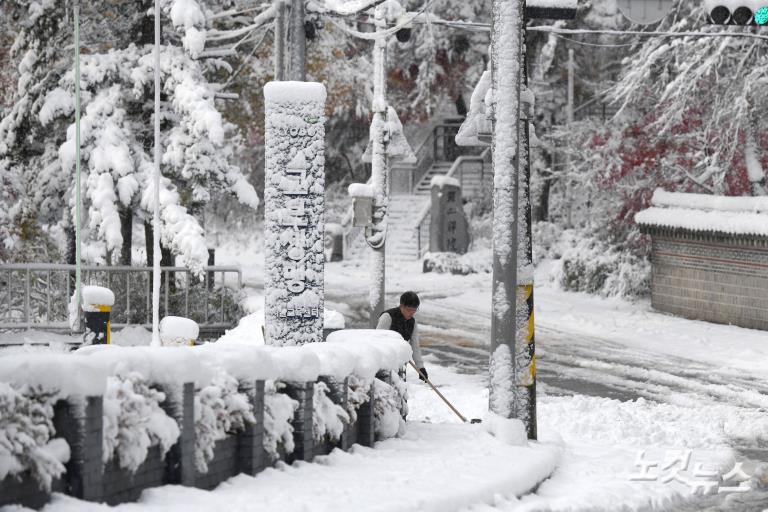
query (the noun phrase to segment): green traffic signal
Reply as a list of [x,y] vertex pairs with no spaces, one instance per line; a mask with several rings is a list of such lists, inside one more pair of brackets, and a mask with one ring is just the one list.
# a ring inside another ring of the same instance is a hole
[[768,23],[768,7],[760,7],[756,12],[754,16],[755,22],[759,25],[764,25]]

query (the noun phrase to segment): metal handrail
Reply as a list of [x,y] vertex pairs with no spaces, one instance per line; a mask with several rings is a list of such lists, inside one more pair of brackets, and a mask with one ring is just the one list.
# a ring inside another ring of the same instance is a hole
[[[480,162],[484,164],[491,148],[486,148],[479,156],[471,155],[462,155],[456,159],[447,173],[443,177],[453,177],[457,170],[459,168],[466,162],[472,161],[475,162]],[[422,209],[416,216],[417,221],[414,224],[412,229],[417,229],[422,224],[425,217],[429,214],[431,207],[431,196]]]
[[[431,208],[431,196],[429,196],[424,206],[417,216],[417,221],[412,228],[416,232],[417,244],[417,248],[419,257],[423,256],[428,246],[422,243],[422,236],[427,229],[427,223]],[[456,159],[449,170],[444,176],[447,177],[452,177],[463,164],[467,162],[475,162],[479,161],[483,166],[481,172],[481,183],[483,182],[485,161],[490,153],[490,148],[486,148],[479,156],[469,155],[462,155]]]
[[[0,329],[38,328],[45,329],[69,330],[68,321],[55,319],[66,317],[65,311],[70,300],[76,266],[72,264],[19,263],[0,265],[0,280],[5,279],[5,291],[0,293]],[[170,314],[170,296],[174,293],[176,309],[183,310],[184,316],[190,316],[190,300],[204,300],[204,311],[197,311],[202,318],[201,329],[221,329],[233,326],[231,300],[228,306],[226,299],[230,294],[224,290],[233,288],[231,280],[227,281],[227,274],[236,274],[236,291],[242,288],[242,272],[238,266],[202,266],[202,279],[195,286],[192,272],[189,268],[181,266],[160,267],[164,282],[164,315]],[[147,327],[152,325],[150,316],[152,267],[84,265],[82,269],[84,282],[96,282],[116,291],[116,303],[111,324],[115,327],[130,325],[142,325]],[[215,289],[216,273],[220,275],[219,288]],[[199,298],[195,293],[190,297],[190,288],[201,292]],[[132,302],[131,289],[135,284],[133,299],[138,299],[139,303]],[[178,273],[186,274],[180,282],[175,278]],[[136,274],[146,274],[146,278],[131,278]],[[126,322],[117,321],[124,314]],[[139,321],[130,321],[137,316]]]

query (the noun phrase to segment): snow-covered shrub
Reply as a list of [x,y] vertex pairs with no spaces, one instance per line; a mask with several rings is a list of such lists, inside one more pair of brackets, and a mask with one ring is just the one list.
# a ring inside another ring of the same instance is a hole
[[179,427],[175,420],[167,415],[160,405],[165,399],[165,393],[150,387],[145,377],[137,372],[128,372],[123,368],[118,368],[116,375],[108,377],[103,402],[103,458],[105,463],[117,456],[120,466],[132,472],[136,471],[146,458],[150,447],[159,445],[164,456],[180,435]]
[[283,393],[279,393],[278,389],[283,388],[284,384],[272,381],[266,381],[265,386],[264,443],[264,447],[271,458],[275,460],[279,457],[278,450],[278,445],[282,445],[287,453],[293,452],[294,448],[292,419],[300,404]]
[[222,371],[209,384],[196,392],[195,397],[195,457],[196,467],[199,472],[204,473],[208,471],[208,463],[214,456],[214,448],[216,442],[225,438],[228,433],[233,433],[244,429],[247,423],[252,423],[256,422],[250,402],[247,395],[238,391],[238,380]]
[[320,442],[324,440],[338,440],[343,432],[345,425],[349,424],[350,420],[350,416],[343,407],[335,403],[328,395],[329,389],[325,382],[320,381],[314,384],[313,405],[313,436],[316,441]]
[[374,401],[374,422],[376,438],[380,440],[396,436],[404,426],[404,421],[401,416],[400,409],[400,398],[399,394],[395,388],[379,379],[374,379],[373,389]]
[[541,221],[532,224],[533,262],[535,266],[544,259],[558,259],[562,256],[563,230],[559,225],[551,222]]
[[397,374],[398,373],[393,372],[392,385],[398,395],[398,403],[400,412],[402,417],[406,417],[409,411],[407,401],[408,397],[408,393],[406,381]]
[[366,379],[361,378],[354,375],[350,375],[347,380],[348,384],[347,394],[346,411],[349,415],[351,423],[357,421],[357,411],[363,403],[369,400],[369,390],[371,385],[371,381]]
[[563,290],[580,291],[607,296],[617,296],[631,298],[645,295],[649,292],[651,266],[647,259],[617,248],[593,237],[584,236],[572,239],[572,245],[564,251],[561,258],[553,269],[552,278]]
[[54,408],[57,393],[45,392],[25,386],[18,388],[0,381],[0,482],[9,474],[16,475],[18,479],[23,471],[29,471],[43,490],[50,491],[52,480],[65,472],[64,462],[69,460],[69,447],[63,438],[52,439],[55,432],[53,424]]
[[427,252],[423,258],[423,272],[452,273],[450,274],[466,275],[476,273],[490,273],[492,269],[492,261],[490,251],[478,251],[460,255],[455,253],[445,252]]

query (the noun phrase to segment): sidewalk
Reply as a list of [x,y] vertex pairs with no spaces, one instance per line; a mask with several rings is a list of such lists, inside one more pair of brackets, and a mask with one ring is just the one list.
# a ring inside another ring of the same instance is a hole
[[412,423],[403,437],[380,442],[374,449],[357,446],[350,452],[336,451],[327,456],[318,457],[314,463],[281,464],[254,477],[239,475],[210,492],[178,486],[167,486],[145,491],[141,502],[113,507],[88,503],[59,495],[43,510],[49,512],[84,512],[105,510],[183,512],[240,511],[385,512],[451,512],[484,502],[491,504],[497,496],[515,497],[527,493],[554,471],[559,452],[554,446],[532,443],[527,446],[511,446],[490,435],[482,425]]

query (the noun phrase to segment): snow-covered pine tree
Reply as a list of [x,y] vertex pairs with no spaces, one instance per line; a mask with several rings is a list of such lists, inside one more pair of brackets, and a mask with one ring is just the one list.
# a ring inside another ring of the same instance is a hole
[[[152,97],[153,77],[151,1],[112,1],[113,12],[85,2],[82,11],[83,52],[81,58],[83,199],[87,213],[86,239],[103,247],[101,256],[108,259],[110,255],[129,252],[130,223],[152,216]],[[205,25],[210,15],[194,0],[163,0],[163,10],[172,23],[165,22],[161,52],[163,178],[161,196],[162,243],[196,271],[208,261],[201,216],[203,208],[215,193],[234,192],[240,201],[255,209],[259,202],[255,192],[238,167],[230,163],[242,144],[233,126],[223,119],[215,102],[216,88],[205,75],[210,66],[199,58],[205,44]],[[21,197],[23,203],[2,220],[10,246],[25,238],[19,227],[29,225],[49,231],[70,227],[73,207],[74,139],[74,76],[72,66],[72,24],[63,1],[40,3],[28,0],[14,0],[18,6],[29,11],[29,23],[20,32],[13,50],[20,60],[18,93],[9,114],[0,123],[0,172],[13,186],[4,191],[6,203]]]

